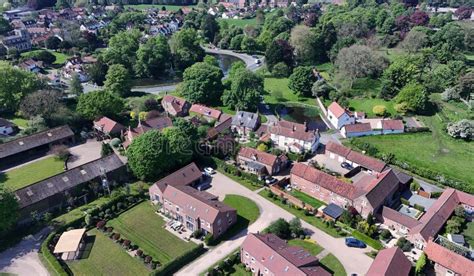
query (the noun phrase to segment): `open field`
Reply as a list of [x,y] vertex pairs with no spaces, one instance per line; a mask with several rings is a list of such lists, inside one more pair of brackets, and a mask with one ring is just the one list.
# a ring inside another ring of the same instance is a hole
[[349,107],[355,111],[360,111],[365,112],[367,117],[377,117],[373,112],[373,107],[377,105],[382,105],[386,107],[387,108],[387,112],[391,114],[392,115],[397,114],[397,113],[394,108],[394,102],[390,101],[386,101],[382,99],[374,98],[376,99],[349,99]]
[[248,25],[250,26],[254,26],[257,25],[256,18],[244,19],[226,19],[220,18],[219,17],[218,22],[228,22],[226,23],[230,26],[233,25],[241,27],[244,27]]
[[164,7],[169,11],[177,11],[182,8],[192,8],[196,6],[196,5],[181,6],[177,5],[165,5],[155,4],[157,5],[149,4],[140,4],[138,5],[126,5],[123,7],[127,8],[131,8],[139,10],[144,10],[152,8],[160,9],[160,10]]
[[75,275],[81,276],[82,275],[128,275],[132,276],[139,275],[146,275],[150,272],[140,260],[134,258],[128,254],[117,244],[97,230],[92,230],[87,233],[95,238],[90,254],[87,258],[68,262],[67,263],[69,267]]
[[288,241],[288,245],[293,246],[298,246],[303,248],[307,251],[312,255],[315,256],[317,255],[325,249],[319,245],[315,242],[311,240],[310,240],[293,239]]
[[316,106],[316,99],[308,97],[303,97],[299,96],[292,91],[288,86],[289,78],[274,78],[266,77],[264,83],[264,88],[265,90],[264,95],[264,99],[266,103],[272,105],[276,104],[297,103],[302,104],[300,103]]
[[38,51],[42,51],[45,50],[53,54],[56,58],[55,62],[52,64],[57,65],[61,65],[65,63],[67,59],[71,57],[72,56],[66,55],[66,54],[50,50],[44,49],[38,49],[40,50],[35,50],[27,52],[22,53],[21,56],[24,57],[28,57],[32,54]]
[[0,174],[0,184],[12,190],[17,190],[39,181],[63,172],[64,162],[56,159],[55,157],[47,157],[47,158],[39,160],[15,169],[9,171],[5,173]]
[[143,202],[112,220],[106,224],[112,226],[116,232],[120,233],[123,237],[132,241],[132,243],[136,244],[146,253],[163,264],[171,261],[197,245],[192,242],[185,242],[163,228],[165,221],[159,215],[155,214],[154,208],[147,202]]
[[332,272],[334,276],[343,276],[347,275],[345,270],[343,266],[340,262],[334,255],[330,254],[328,254],[328,255],[321,259],[320,262],[323,265],[327,268]]

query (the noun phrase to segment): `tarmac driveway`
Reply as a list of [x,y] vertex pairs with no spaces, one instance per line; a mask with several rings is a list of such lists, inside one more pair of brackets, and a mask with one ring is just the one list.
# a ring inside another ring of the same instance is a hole
[[[279,218],[283,218],[289,220],[293,218],[293,215],[264,198],[258,195],[258,191],[252,191],[248,189],[229,178],[217,172],[213,178],[212,187],[207,191],[218,196],[220,200],[223,200],[226,194],[237,194],[248,198],[254,201],[260,209],[260,216],[254,223],[237,235],[234,239],[223,242],[180,270],[176,275],[198,275],[207,269],[215,263],[240,247],[247,233],[260,231],[267,227],[272,222]],[[340,260],[349,275],[352,273],[363,275],[367,272],[373,260],[363,253],[370,251],[370,249],[358,249],[345,247],[344,238],[334,238],[323,232],[317,228],[303,221],[302,226],[312,232],[311,238],[317,242]]]

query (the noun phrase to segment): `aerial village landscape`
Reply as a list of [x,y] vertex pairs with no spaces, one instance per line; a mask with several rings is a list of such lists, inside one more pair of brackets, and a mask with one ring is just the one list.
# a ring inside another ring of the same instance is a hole
[[474,2],[470,0],[215,0],[0,0],[0,276],[94,275],[182,275],[287,276],[366,275],[371,276],[474,275]]

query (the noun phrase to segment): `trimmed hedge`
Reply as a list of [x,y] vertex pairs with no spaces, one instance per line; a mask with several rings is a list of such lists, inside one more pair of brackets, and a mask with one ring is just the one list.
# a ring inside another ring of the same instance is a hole
[[50,274],[54,275],[67,276],[73,274],[67,272],[69,269],[66,265],[59,262],[56,258],[50,251],[48,247],[48,246],[53,238],[56,234],[56,232],[51,232],[48,236],[43,242],[40,249],[39,253],[40,259],[50,273]]
[[160,276],[171,275],[187,264],[191,261],[195,259],[202,254],[205,250],[203,245],[201,244],[200,244],[193,249],[176,258],[172,261],[161,266],[158,270],[151,272],[151,274],[149,275],[156,276]]
[[352,235],[353,237],[362,241],[373,248],[377,250],[380,250],[384,248],[380,241],[373,239],[370,237],[357,230],[352,231]]

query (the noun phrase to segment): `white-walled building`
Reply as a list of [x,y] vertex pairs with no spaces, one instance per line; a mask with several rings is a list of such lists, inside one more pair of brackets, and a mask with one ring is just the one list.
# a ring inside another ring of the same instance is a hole
[[336,102],[332,102],[330,106],[329,104],[328,111],[328,118],[332,125],[338,129],[341,129],[343,126],[356,123],[355,122],[355,117],[347,111]]
[[319,145],[320,134],[318,130],[308,130],[306,124],[301,124],[285,121],[279,121],[267,127],[269,132],[271,141],[278,147],[288,152],[293,152],[298,153],[309,152],[314,153]]

